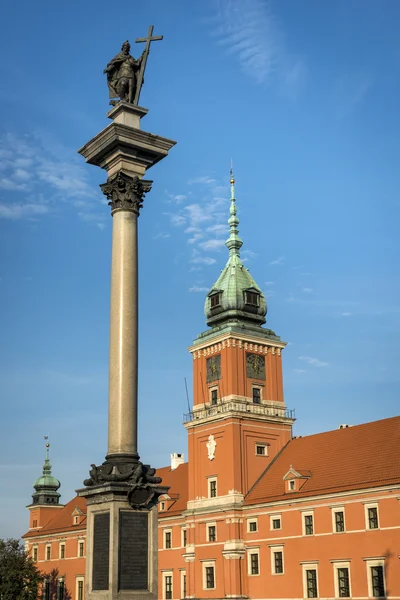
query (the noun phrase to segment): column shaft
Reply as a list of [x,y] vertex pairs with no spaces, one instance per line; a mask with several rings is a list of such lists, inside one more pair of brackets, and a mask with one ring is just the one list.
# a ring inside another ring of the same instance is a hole
[[116,210],[113,215],[111,282],[109,369],[108,456],[115,454],[137,454],[138,339],[138,256],[137,223],[138,215],[133,210]]

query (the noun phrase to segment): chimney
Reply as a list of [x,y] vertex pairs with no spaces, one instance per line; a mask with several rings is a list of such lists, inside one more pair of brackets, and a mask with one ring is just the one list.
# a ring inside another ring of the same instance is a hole
[[171,470],[175,470],[179,465],[184,463],[184,454],[180,453],[172,453],[174,454],[170,454],[171,460]]

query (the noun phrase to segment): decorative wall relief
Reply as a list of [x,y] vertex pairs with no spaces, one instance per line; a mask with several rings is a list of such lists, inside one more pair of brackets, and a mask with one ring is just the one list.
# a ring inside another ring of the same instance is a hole
[[216,446],[217,444],[213,435],[211,435],[208,437],[208,441],[206,445],[208,452],[208,458],[209,460],[213,460],[215,457],[215,452]]

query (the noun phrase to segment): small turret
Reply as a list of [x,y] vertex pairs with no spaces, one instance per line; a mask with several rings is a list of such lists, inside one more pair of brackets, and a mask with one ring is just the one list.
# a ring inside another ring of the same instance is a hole
[[[43,471],[41,476],[35,480],[33,486],[36,490],[34,494],[32,495],[33,505],[38,505],[59,504],[60,495],[57,491],[60,487],[60,481],[51,475],[51,466],[49,456],[49,451],[50,445],[48,441],[46,443],[46,455],[43,467]],[[46,439],[48,439],[46,435]]]

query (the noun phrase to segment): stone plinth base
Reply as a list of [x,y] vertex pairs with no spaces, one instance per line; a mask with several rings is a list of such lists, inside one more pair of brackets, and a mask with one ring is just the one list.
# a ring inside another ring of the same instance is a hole
[[129,485],[122,483],[108,483],[78,490],[78,495],[87,498],[87,553],[86,576],[86,600],[157,600],[157,507],[147,510],[133,510],[126,499]]

